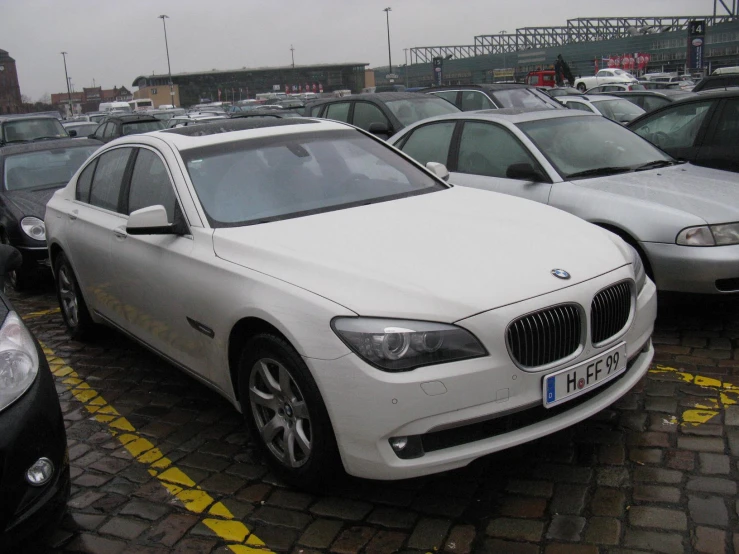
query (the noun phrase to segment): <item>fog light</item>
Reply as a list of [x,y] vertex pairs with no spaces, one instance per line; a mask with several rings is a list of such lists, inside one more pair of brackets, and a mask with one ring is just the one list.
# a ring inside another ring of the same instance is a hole
[[48,458],[42,457],[35,462],[26,472],[26,478],[29,484],[36,486],[43,486],[52,478],[54,471],[54,465]]
[[407,445],[408,441],[408,437],[395,437],[390,439],[390,444],[394,451],[397,453],[401,452]]
[[402,459],[412,459],[424,456],[424,451],[420,435],[415,435],[413,436],[409,436],[393,437],[389,439],[389,443],[395,454]]

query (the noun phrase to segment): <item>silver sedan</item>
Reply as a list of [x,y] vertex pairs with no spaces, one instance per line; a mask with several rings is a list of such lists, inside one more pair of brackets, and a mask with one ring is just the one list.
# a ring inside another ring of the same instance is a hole
[[[736,174],[678,162],[631,131],[602,117],[577,111],[548,111],[496,110],[455,114],[428,119],[405,129],[390,139],[390,143],[423,164],[430,162],[445,164],[451,172],[450,181],[455,184],[523,197],[559,208],[614,232],[638,249],[659,290],[716,294],[739,293],[739,185]],[[501,236],[490,240],[505,240]]]

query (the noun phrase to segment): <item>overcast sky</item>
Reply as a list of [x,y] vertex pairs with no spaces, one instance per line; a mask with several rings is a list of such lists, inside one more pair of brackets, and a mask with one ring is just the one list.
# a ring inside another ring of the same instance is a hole
[[67,51],[68,71],[76,91],[95,82],[105,88],[123,85],[130,89],[137,75],[167,72],[167,62],[160,14],[168,14],[167,27],[172,72],[284,65],[290,65],[290,44],[295,46],[295,63],[369,62],[372,66],[387,65],[386,19],[382,9],[391,5],[390,18],[393,64],[404,63],[403,47],[472,44],[474,35],[514,31],[517,27],[564,25],[567,19],[579,17],[629,16],[703,15],[712,13],[714,0],[570,0],[566,3],[549,0],[209,0],[0,0],[0,48],[8,51],[17,62],[21,93],[37,101],[43,94],[65,91],[64,67],[60,51]]

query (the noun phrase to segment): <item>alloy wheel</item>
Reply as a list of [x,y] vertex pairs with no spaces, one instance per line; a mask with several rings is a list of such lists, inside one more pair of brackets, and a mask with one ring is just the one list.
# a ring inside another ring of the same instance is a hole
[[290,371],[281,363],[273,359],[261,358],[255,363],[249,376],[249,399],[256,426],[264,443],[281,464],[289,468],[299,468],[309,460],[312,449],[312,428],[307,403],[298,385]]
[[59,294],[63,311],[68,323],[72,327],[76,327],[79,322],[79,309],[76,289],[68,267],[63,264],[59,270],[58,282]]

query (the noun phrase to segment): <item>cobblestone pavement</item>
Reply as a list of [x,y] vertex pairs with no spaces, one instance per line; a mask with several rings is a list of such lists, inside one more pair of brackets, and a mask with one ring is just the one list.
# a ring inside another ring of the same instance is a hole
[[657,329],[655,367],[644,381],[609,410],[565,432],[479,460],[465,469],[427,478],[387,483],[345,479],[321,497],[285,487],[270,473],[251,446],[240,415],[216,394],[114,331],[106,332],[92,344],[71,342],[58,312],[42,313],[57,306],[49,291],[11,297],[47,351],[56,377],[68,433],[73,483],[68,515],[51,538],[47,551],[116,553],[285,551],[297,553],[332,552],[336,554],[402,552],[574,554],[643,552],[684,553],[739,553],[739,327],[739,302],[694,301],[662,299]]

